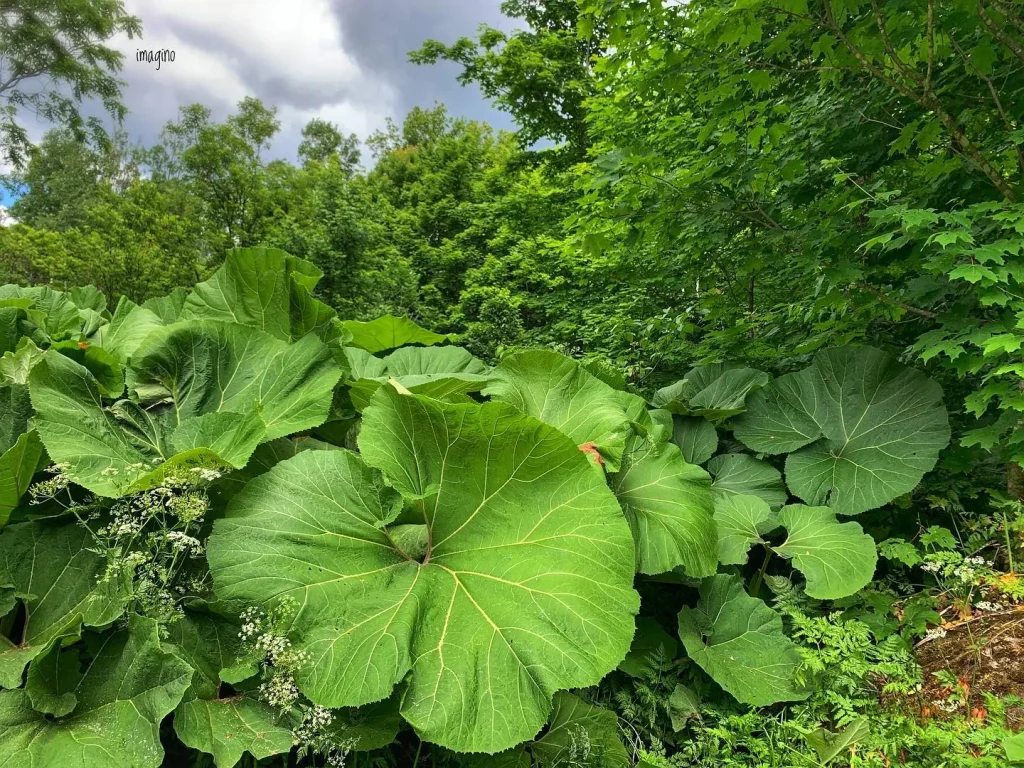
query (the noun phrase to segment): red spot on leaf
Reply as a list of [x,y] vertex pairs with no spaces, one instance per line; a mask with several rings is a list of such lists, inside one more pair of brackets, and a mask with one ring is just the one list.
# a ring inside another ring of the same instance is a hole
[[602,467],[606,466],[603,458],[600,454],[594,442],[588,442],[578,446],[578,449],[592,457],[596,464]]

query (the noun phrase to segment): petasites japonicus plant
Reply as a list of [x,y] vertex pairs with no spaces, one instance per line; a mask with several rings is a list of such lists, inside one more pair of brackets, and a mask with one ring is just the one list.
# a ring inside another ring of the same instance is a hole
[[586,745],[592,764],[606,768],[632,764],[607,693],[667,660],[686,673],[672,682],[671,719],[681,730],[707,690],[755,707],[805,698],[800,652],[764,584],[766,569],[824,610],[870,583],[877,561],[874,540],[848,516],[884,505],[915,488],[950,436],[938,386],[877,350],[849,348],[819,352],[807,369],[777,379],[747,368],[702,365],[646,401],[600,369],[549,350],[513,350],[492,367],[443,336],[393,316],[369,322],[342,321],[313,295],[319,271],[279,250],[243,248],[204,284],[138,305],[122,300],[112,312],[98,291],[7,288],[0,292],[0,683],[0,766],[159,766],[166,746],[206,753],[222,768],[246,759],[344,761],[351,753],[390,749],[389,761],[404,760],[410,742],[465,768],[560,766]]
[[882,351],[866,348],[826,350],[816,355],[810,368],[780,377],[750,397],[746,412],[735,422],[735,436],[753,451],[770,455],[786,453],[786,483],[793,494],[809,504],[830,506],[837,514],[855,515],[882,505],[915,488],[927,471],[934,467],[940,450],[949,443],[950,431],[939,385],[918,372],[902,365]]
[[615,497],[575,444],[555,429],[504,404],[452,405],[381,386],[365,413],[357,455],[346,451],[301,453],[253,481],[232,502],[226,518],[216,523],[207,554],[219,599],[261,605],[290,596],[302,605],[291,628],[292,640],[310,659],[295,677],[299,688],[314,702],[326,707],[356,706],[382,700],[402,683],[401,714],[424,739],[460,751],[498,752],[535,736],[548,719],[556,691],[596,684],[621,661],[629,647],[639,600],[633,589],[634,544]]

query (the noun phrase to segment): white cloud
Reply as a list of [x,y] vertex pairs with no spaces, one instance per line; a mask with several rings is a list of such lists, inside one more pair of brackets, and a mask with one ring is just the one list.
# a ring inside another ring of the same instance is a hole
[[[127,9],[142,19],[143,39],[117,38],[109,43],[124,54],[123,99],[130,112],[124,125],[132,140],[152,146],[165,123],[175,118],[181,106],[200,102],[211,109],[216,120],[223,120],[244,96],[254,96],[277,108],[282,127],[269,156],[294,159],[302,126],[314,116],[336,123],[342,131],[365,138],[382,126],[388,116],[400,121],[411,106],[445,102],[453,113],[507,125],[507,119],[487,106],[476,88],[464,89],[456,83],[457,66],[418,67],[406,61],[407,52],[430,36],[450,41],[463,34],[472,34],[480,22],[499,23],[498,0],[124,0]],[[174,49],[176,61],[157,65],[135,60],[137,50]],[[24,113],[18,116],[36,143],[51,126]],[[101,107],[92,101],[83,108],[88,115],[105,116]]]
[[[290,0],[286,4],[276,0],[127,0],[128,9],[142,18],[144,26],[143,44],[148,48],[172,47],[183,44],[182,38],[199,38],[224,47],[219,51],[207,51],[207,58],[217,59],[230,70],[237,63],[258,63],[266,74],[300,88],[335,86],[339,83],[357,83],[362,77],[359,67],[344,51],[340,31],[328,0]],[[197,82],[222,75],[222,71],[204,71],[202,59],[189,65],[187,54],[195,54],[195,48],[183,51],[175,64],[181,63],[184,76]]]
[[[343,131],[366,136],[382,124],[384,116],[391,113],[398,94],[388,83],[365,72],[344,49],[339,22],[327,0],[160,0],[127,0],[126,7],[143,20],[143,40],[118,39],[116,45],[125,55],[124,78],[130,83],[124,95],[131,112],[126,127],[148,143],[184,104],[199,102],[212,108],[217,118],[223,118],[244,96],[253,95],[279,108],[282,130],[273,155],[292,156],[300,129],[311,117],[322,117],[337,123]],[[136,50],[172,49],[176,60],[159,65],[136,61]]]

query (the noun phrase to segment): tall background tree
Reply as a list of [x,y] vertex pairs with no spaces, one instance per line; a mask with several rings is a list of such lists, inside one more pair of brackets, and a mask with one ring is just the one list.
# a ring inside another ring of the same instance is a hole
[[415,64],[432,64],[442,60],[454,62],[462,66],[459,82],[476,84],[495,105],[515,118],[521,145],[528,148],[540,142],[553,142],[573,159],[580,159],[589,145],[585,102],[595,92],[591,66],[606,42],[598,29],[587,35],[580,35],[581,16],[577,0],[507,0],[501,5],[502,13],[524,25],[510,33],[488,26],[482,27],[476,39],[466,37],[449,44],[431,39],[410,56]]
[[0,159],[15,166],[23,165],[30,142],[21,118],[26,113],[47,122],[67,128],[81,139],[89,128],[95,129],[98,124],[83,117],[79,108],[84,99],[96,99],[116,119],[120,120],[126,111],[121,101],[121,83],[117,77],[122,65],[123,55],[106,44],[113,36],[125,33],[130,39],[141,35],[141,21],[126,11],[122,0],[0,0]]

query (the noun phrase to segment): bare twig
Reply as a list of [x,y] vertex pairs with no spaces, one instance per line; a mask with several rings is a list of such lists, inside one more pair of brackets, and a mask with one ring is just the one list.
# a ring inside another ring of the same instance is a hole
[[1024,18],[1021,17],[1012,12],[1004,3],[999,0],[992,0],[992,4],[1000,13],[1015,26],[1023,31],[1024,31]]

